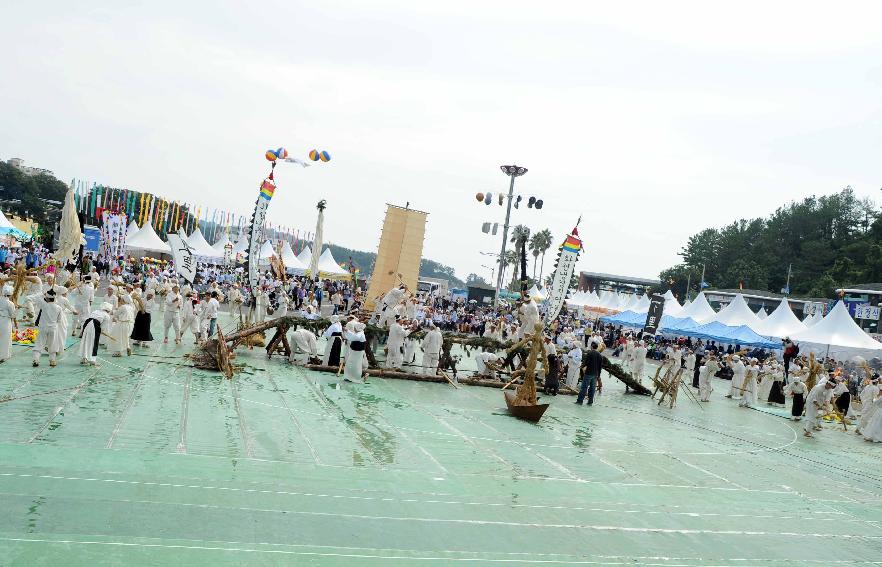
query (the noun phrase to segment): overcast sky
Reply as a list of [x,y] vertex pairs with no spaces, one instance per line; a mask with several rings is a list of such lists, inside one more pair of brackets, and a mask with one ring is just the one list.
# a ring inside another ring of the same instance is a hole
[[313,148],[329,150],[334,160],[305,169],[290,164],[277,168],[278,188],[269,211],[270,221],[312,231],[317,200],[327,199],[325,238],[344,246],[375,252],[386,202],[430,212],[424,256],[454,266],[461,278],[474,271],[489,279],[488,260],[479,251],[498,251],[501,239],[480,233],[481,222],[504,220],[504,207],[478,205],[474,193],[507,191],[500,164],[517,163],[530,169],[515,185],[519,194],[544,198],[544,210],[516,210],[512,222],[551,230],[559,241],[581,213],[585,250],[580,269],[649,277],[675,262],[687,237],[703,228],[768,213],[794,198],[833,192],[850,183],[860,195],[877,198],[882,182],[882,4],[811,2],[670,2],[586,3],[524,2],[278,2],[265,0],[259,3],[171,2],[7,2],[0,20],[0,158],[22,157],[28,164],[52,169],[65,181],[75,177],[250,214],[259,183],[268,170],[263,151],[281,145],[300,158]]

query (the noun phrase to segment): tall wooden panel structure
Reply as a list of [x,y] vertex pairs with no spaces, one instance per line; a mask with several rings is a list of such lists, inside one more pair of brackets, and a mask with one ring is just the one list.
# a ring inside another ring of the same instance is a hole
[[366,307],[372,311],[375,307],[375,298],[384,294],[403,281],[411,291],[415,291],[418,280],[427,218],[428,213],[398,206],[387,204],[387,210],[381,233],[376,260],[367,295]]

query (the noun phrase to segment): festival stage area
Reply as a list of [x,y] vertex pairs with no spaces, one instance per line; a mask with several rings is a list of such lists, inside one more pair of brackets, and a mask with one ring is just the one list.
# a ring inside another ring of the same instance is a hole
[[506,416],[502,394],[492,389],[374,378],[367,385],[344,383],[337,377],[266,360],[261,350],[240,353],[238,361],[249,366],[232,380],[186,366],[180,356],[192,348],[157,345],[126,359],[103,357],[99,370],[78,365],[76,347],[67,350],[58,368],[30,367],[30,351],[16,346],[14,358],[0,369],[0,446],[0,565],[343,565],[552,564],[757,567],[878,564],[882,558],[882,449],[827,425],[813,440],[803,440],[799,426],[771,412],[739,409],[718,383],[713,401],[701,409],[683,396],[673,412],[644,397],[624,394],[622,385],[609,377],[594,408],[575,406],[571,396],[558,396],[538,426]]

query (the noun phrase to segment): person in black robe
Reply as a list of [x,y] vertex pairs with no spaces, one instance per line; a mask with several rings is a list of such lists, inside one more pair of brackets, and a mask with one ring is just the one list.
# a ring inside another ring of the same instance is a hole
[[140,294],[134,294],[132,298],[137,309],[132,330],[130,337],[135,344],[142,346],[147,346],[146,343],[152,341],[153,337],[151,331],[151,314],[145,303],[141,298]]
[[703,355],[701,351],[696,351],[695,355],[696,359],[693,374],[692,386],[697,389],[699,388],[699,377],[702,364]]

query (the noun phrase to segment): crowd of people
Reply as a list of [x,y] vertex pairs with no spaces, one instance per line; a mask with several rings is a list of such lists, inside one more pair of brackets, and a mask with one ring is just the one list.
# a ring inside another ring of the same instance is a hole
[[[39,331],[32,352],[33,365],[37,367],[45,354],[53,367],[69,336],[80,336],[80,363],[97,365],[99,348],[105,348],[115,357],[131,355],[133,348],[146,348],[154,341],[152,321],[161,319],[162,341],[181,344],[189,334],[196,345],[215,335],[221,308],[252,325],[293,314],[308,319],[329,318],[323,355],[318,352],[318,337],[305,327],[290,332],[291,362],[344,366],[346,380],[364,380],[367,363],[365,351],[379,345],[366,343],[365,329],[368,322],[385,329],[385,368],[435,374],[442,354],[443,332],[487,338],[492,346],[525,338],[543,318],[542,306],[528,299],[496,306],[483,305],[450,296],[413,294],[403,284],[377,299],[374,313],[363,312],[364,290],[352,280],[314,280],[262,271],[256,289],[248,287],[242,267],[199,265],[192,285],[180,280],[171,264],[160,265],[144,260],[120,258],[110,263],[87,256],[79,268],[45,265],[45,254],[38,249],[29,251],[25,259],[1,255],[5,283],[0,301],[0,363],[10,357],[11,330],[20,322],[33,324]],[[834,406],[844,419],[855,418],[851,399],[861,399],[861,432],[869,439],[882,441],[882,412],[874,422],[872,415],[879,399],[878,377],[826,358],[815,370],[791,341],[782,345],[783,356],[766,350],[680,337],[652,336],[601,323],[582,311],[564,311],[542,332],[545,350],[537,368],[539,383],[547,395],[557,395],[562,388],[578,393],[577,402],[592,405],[596,394],[602,391],[600,352],[607,349],[638,382],[647,378],[648,361],[660,365],[660,372],[687,376],[700,402],[710,402],[714,377],[730,380],[725,396],[748,408],[763,403],[784,408],[789,397],[793,419],[803,419],[806,437],[814,434],[821,416]],[[477,376],[502,379],[499,350],[489,347],[474,355]],[[818,376],[815,387],[808,389],[805,381],[811,371]],[[17,284],[21,288],[16,305],[9,301]]]

